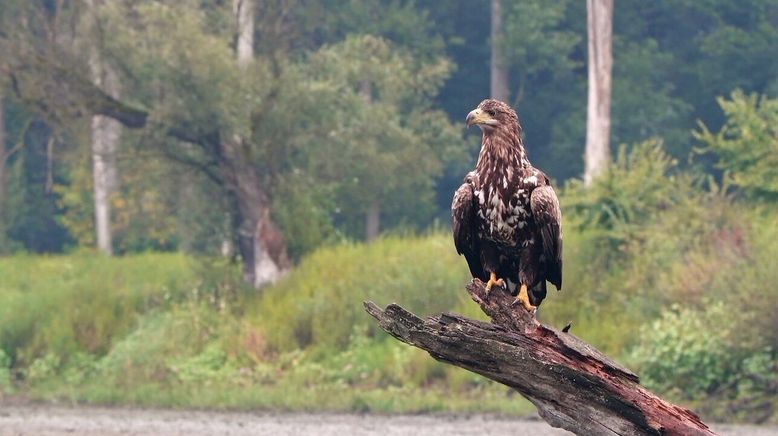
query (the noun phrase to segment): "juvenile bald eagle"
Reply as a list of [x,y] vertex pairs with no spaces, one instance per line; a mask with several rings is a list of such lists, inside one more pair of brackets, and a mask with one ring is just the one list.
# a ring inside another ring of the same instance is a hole
[[561,289],[562,282],[562,244],[561,213],[558,199],[546,174],[532,166],[527,157],[522,140],[522,130],[516,112],[503,102],[487,99],[467,115],[466,126],[478,125],[482,131],[482,144],[475,170],[466,175],[464,182],[454,195],[452,209],[454,242],[458,253],[465,256],[472,276],[486,282],[487,295],[494,285],[505,287],[516,297],[514,304],[521,303],[526,310],[533,312],[546,296],[546,280]]

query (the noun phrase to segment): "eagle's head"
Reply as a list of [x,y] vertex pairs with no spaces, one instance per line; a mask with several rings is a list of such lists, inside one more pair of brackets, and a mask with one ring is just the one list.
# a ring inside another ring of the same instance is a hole
[[467,115],[466,122],[468,127],[476,125],[487,135],[500,131],[507,133],[519,133],[521,129],[516,112],[508,105],[504,102],[492,99],[485,99],[478,106]]

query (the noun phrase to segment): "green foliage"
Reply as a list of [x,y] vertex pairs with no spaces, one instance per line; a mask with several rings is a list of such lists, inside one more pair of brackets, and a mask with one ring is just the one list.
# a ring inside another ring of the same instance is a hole
[[[343,244],[318,250],[275,286],[256,294],[241,286],[238,267],[207,262],[197,263],[173,255],[149,255],[118,259],[75,257],[45,259],[17,257],[0,261],[0,270],[12,279],[13,288],[0,290],[0,308],[11,310],[2,314],[0,349],[8,350],[9,372],[26,377],[10,386],[41,398],[69,398],[91,402],[148,405],[348,411],[497,411],[514,414],[528,412],[528,406],[501,387],[472,374],[436,362],[425,353],[396,342],[378,330],[363,311],[362,300],[371,299],[382,305],[396,300],[420,314],[452,310],[476,317],[484,317],[462,288],[469,276],[463,259],[455,255],[448,233],[417,237],[388,236],[370,244]],[[666,208],[625,242],[621,262],[607,264],[601,258],[613,255],[602,249],[597,232],[566,227],[565,274],[568,285],[561,294],[551,293],[539,314],[544,321],[559,326],[573,320],[573,332],[616,358],[625,356],[654,388],[693,405],[703,396],[717,399],[698,408],[711,416],[756,420],[764,416],[743,410],[761,410],[770,397],[769,380],[776,345],[774,336],[777,295],[763,284],[778,282],[777,273],[765,259],[776,258],[774,210],[768,208],[748,210],[727,200],[712,202],[703,195],[704,220],[682,208]],[[119,306],[134,313],[109,319],[116,327],[102,327],[104,346],[96,350],[83,346],[85,329],[68,329],[68,325],[101,325],[104,311]],[[84,304],[77,298],[54,299],[69,286],[82,292],[99,269],[104,298],[88,292],[89,309],[72,316],[61,314]],[[47,320],[40,327],[42,336],[19,334],[32,318]],[[30,268],[36,269],[40,282],[24,282]],[[149,303],[130,309],[131,302],[141,297]],[[142,287],[167,280],[169,287]],[[55,293],[51,275],[63,282]],[[731,220],[728,209],[738,210],[738,220]],[[158,278],[147,278],[156,267]],[[71,276],[87,276],[80,282]]]
[[[384,268],[392,271],[413,265],[407,272],[419,279],[440,276],[439,255],[458,262],[445,238],[438,235],[419,240],[395,238],[384,239],[368,246],[346,246],[324,250],[305,266],[302,272],[295,272],[267,296],[279,300],[280,308],[266,303],[265,297],[227,291],[230,279],[221,272],[239,278],[239,271],[216,266],[197,270],[203,278],[177,292],[157,289],[152,293],[167,302],[137,311],[130,329],[105,337],[110,343],[105,352],[62,348],[53,343],[31,361],[17,360],[12,369],[24,374],[23,383],[15,385],[36,397],[51,398],[66,397],[90,402],[201,407],[264,408],[303,410],[419,412],[424,411],[496,411],[523,415],[532,409],[527,401],[507,400],[507,389],[460,370],[446,368],[423,353],[377,334],[362,311],[361,300],[394,294],[390,288],[375,296],[363,285],[341,286],[340,304],[354,308],[346,322],[306,310],[321,331],[312,337],[318,342],[302,347],[278,347],[273,341],[274,320],[295,300],[282,299],[280,293],[296,295],[299,303],[332,297],[324,292],[308,296],[299,290],[303,279],[310,278],[314,267],[326,265],[321,260],[382,257],[395,259]],[[452,278],[452,283],[433,282],[432,294],[414,293],[414,307],[420,311],[448,309],[465,304],[464,291],[458,296],[452,294],[464,281],[464,275]],[[128,277],[145,274],[135,268],[143,259],[106,259],[106,263],[122,264],[128,284],[141,285],[144,281]],[[334,348],[323,330],[332,329],[330,335],[344,334],[347,340]],[[403,258],[401,247],[411,244],[424,256]],[[175,264],[177,259],[170,255],[155,255],[151,261]],[[49,263],[35,263],[48,275],[58,272]],[[318,278],[326,281],[337,274],[327,267]],[[111,299],[123,300],[122,287],[116,292],[105,292]],[[342,281],[356,283],[362,280],[357,276]],[[161,293],[169,292],[179,297],[166,299]],[[453,270],[466,274],[463,264]],[[389,288],[391,279],[387,278],[382,285]],[[100,307],[91,311],[99,317]]]
[[656,40],[652,38],[633,40],[616,33],[614,44],[612,123],[611,143],[615,144],[644,142],[654,138],[661,138],[667,149],[668,153],[678,158],[685,158],[689,151],[690,131],[692,106],[677,95],[673,78],[676,60],[670,52],[662,50]]
[[370,329],[371,335],[377,335],[376,326],[365,316],[362,301],[369,299],[383,305],[393,301],[402,301],[404,306],[412,310],[439,311],[455,306],[468,295],[461,289],[468,277],[462,261],[451,247],[449,239],[437,235],[418,238],[386,237],[378,243],[365,245],[344,244],[320,250],[305,259],[288,278],[265,290],[260,300],[250,305],[249,318],[254,319],[264,328],[270,348],[283,352],[310,346],[345,349],[353,329]]
[[[778,273],[767,260],[778,256],[778,249],[772,241],[778,234],[774,225],[775,211],[760,209],[746,211],[740,209],[736,225],[731,220],[729,226],[703,233],[694,249],[686,249],[682,262],[675,262],[662,281],[662,292],[675,297],[676,303],[657,320],[642,327],[639,340],[631,351],[628,359],[639,371],[647,385],[662,392],[666,392],[683,401],[709,400],[698,405],[703,412],[717,416],[730,416],[749,421],[761,421],[769,418],[774,409],[776,350],[778,346],[775,335],[763,334],[778,328],[774,314],[778,307],[778,290],[769,284],[778,280]],[[731,204],[735,209],[743,205]]]
[[[231,2],[113,1],[91,10],[79,2],[29,2],[0,0],[0,69],[15,73],[16,84],[46,105],[15,100],[2,76],[7,138],[0,151],[24,144],[7,162],[0,228],[0,250],[60,251],[94,244],[91,169],[83,102],[74,100],[59,80],[88,75],[88,43],[99,34],[98,54],[121,75],[122,99],[151,113],[144,130],[123,132],[119,165],[123,186],[112,200],[116,246],[121,253],[176,249],[215,256],[223,241],[235,238],[236,205],[220,160],[221,144],[238,143],[240,163],[250,167],[270,198],[273,214],[300,266],[279,283],[256,294],[242,284],[239,269],[225,260],[154,254],[105,259],[77,251],[68,257],[0,258],[0,390],[105,403],[374,411],[527,411],[503,388],[435,362],[424,353],[387,339],[363,313],[362,300],[397,301],[419,313],[455,310],[482,317],[461,287],[470,276],[447,235],[410,236],[447,212],[451,191],[469,166],[460,126],[453,124],[485,96],[489,8],[474,2],[324,0],[257,3],[255,59],[245,66],[236,62]],[[613,356],[628,356],[651,386],[716,417],[762,421],[774,407],[776,363],[776,271],[770,260],[777,258],[774,201],[778,196],[776,133],[776,0],[653,2],[619,0],[614,17],[613,143],[639,143],[620,147],[612,167],[588,189],[572,180],[561,194],[565,218],[565,291],[546,300],[539,316],[557,326],[573,321],[573,331]],[[504,46],[511,68],[512,85],[533,162],[559,180],[580,175],[585,120],[586,40],[584,2],[505,2]],[[720,186],[682,160],[690,150],[691,119],[703,120],[697,136],[726,173]],[[363,235],[365,213],[378,204],[387,236],[367,246],[344,242]],[[60,70],[23,67],[24,56],[52,58]],[[182,144],[165,136],[172,125],[195,138],[219,139]],[[726,196],[730,177],[747,196]],[[743,89],[719,101],[725,120],[712,100],[736,88]],[[32,112],[49,105],[44,121]]]
[[[178,126],[194,139],[216,134],[222,140],[242,138],[241,158],[251,163],[272,201],[273,212],[296,260],[320,245],[347,237],[363,237],[366,211],[379,204],[383,228],[425,228],[437,217],[446,216],[450,193],[474,157],[475,147],[467,149],[461,138],[461,125],[453,125],[484,96],[487,82],[482,69],[488,62],[489,9],[478,3],[454,0],[443,7],[436,1],[321,0],[259,3],[256,17],[255,60],[241,67],[235,58],[234,21],[229,2],[113,1],[92,9],[79,2],[26,2],[7,0],[0,5],[0,27],[8,29],[0,40],[0,61],[31,99],[40,97],[46,104],[18,101],[2,78],[7,124],[6,146],[22,142],[26,147],[8,162],[0,250],[60,251],[94,244],[89,139],[82,118],[88,102],[48,91],[62,88],[60,78],[87,77],[91,42],[121,78],[121,100],[150,111],[148,126],[137,133],[123,132],[119,160],[122,188],[112,201],[117,252],[180,249],[213,255],[221,242],[234,238],[238,214],[215,150],[197,141],[185,145],[165,137],[170,126]],[[683,168],[693,143],[689,133],[696,118],[715,133],[724,120],[712,99],[738,88],[770,98],[778,88],[776,59],[771,50],[776,44],[775,1],[646,2],[625,0],[615,5],[612,143],[634,143],[660,137]],[[557,180],[564,181],[582,173],[586,82],[585,3],[571,1],[545,2],[534,0],[504,4],[504,48],[511,71],[513,100],[525,125],[526,139],[532,161]],[[744,190],[757,197],[772,196],[771,155],[758,159],[769,143],[751,143],[737,131],[740,121],[762,119],[770,126],[768,104],[760,114],[730,121],[715,142],[745,149],[725,159],[735,165]],[[50,162],[43,151],[52,127],[55,131],[53,184],[48,183],[45,169]],[[16,71],[35,52],[58,63],[56,73],[35,64]],[[307,226],[306,210],[315,215]]]
[[[464,146],[459,132],[440,111],[431,107],[430,102],[450,71],[450,64],[445,60],[421,61],[409,52],[382,39],[370,36],[348,37],[341,43],[324,47],[312,54],[308,62],[291,67],[292,74],[279,99],[279,110],[267,125],[271,127],[284,124],[288,114],[296,114],[298,120],[310,123],[307,131],[289,131],[277,140],[286,141],[289,146],[282,153],[291,171],[280,180],[295,183],[291,188],[280,187],[275,197],[282,202],[296,202],[288,194],[299,193],[310,210],[328,213],[329,221],[349,236],[362,236],[364,217],[371,205],[379,204],[386,228],[409,223],[421,226],[428,223],[434,211],[435,182],[445,165],[464,156]],[[309,231],[307,214],[287,214],[293,221],[287,228]],[[312,239],[303,235],[291,233],[293,239]]]
[[541,0],[507,3],[503,44],[508,63],[518,66],[521,81],[516,99],[520,101],[527,80],[537,81],[542,74],[557,74],[561,71],[569,71],[580,66],[580,63],[573,59],[571,55],[575,48],[583,40],[580,35],[563,26],[563,22],[571,1],[561,1],[550,4]]
[[58,373],[62,364],[61,359],[57,354],[52,353],[48,353],[43,356],[32,361],[27,370],[27,378],[31,383],[40,382],[50,378]]
[[[431,107],[431,101],[451,70],[450,62],[438,56],[418,57],[412,49],[372,35],[350,35],[339,41],[293,56],[276,50],[259,50],[253,61],[240,66],[230,45],[230,34],[212,25],[217,16],[205,14],[190,4],[116,2],[102,9],[105,26],[118,29],[105,37],[104,54],[128,76],[124,84],[136,90],[133,96],[151,109],[156,123],[191,127],[193,136],[218,133],[225,137],[240,137],[240,157],[257,170],[257,181],[271,198],[275,215],[288,238],[294,258],[331,239],[336,229],[351,236],[362,236],[364,216],[371,204],[381,204],[385,228],[408,223],[421,227],[429,222],[434,212],[435,183],[445,164],[464,156],[459,131],[452,126],[442,112]],[[134,190],[123,197],[132,212],[147,207],[143,213],[120,215],[120,224],[158,230],[137,245],[148,247],[170,235],[170,200],[156,184],[148,183],[149,164],[144,162],[132,174],[143,173],[144,177],[133,181]],[[161,142],[170,160],[194,162],[197,169],[216,167],[223,155],[207,148],[183,147],[161,138],[153,125],[148,128],[151,139]],[[263,35],[283,42],[285,35]],[[223,184],[231,176],[219,173]],[[409,9],[403,7],[397,12],[406,15]]]
[[778,99],[771,99],[765,96],[759,97],[755,94],[747,95],[740,91],[734,91],[729,100],[722,98],[717,99],[728,120],[717,133],[712,133],[703,123],[694,136],[705,144],[704,150],[715,153],[719,157],[718,167],[729,172],[734,182],[750,195],[757,198],[772,200],[778,200]]
[[740,337],[751,330],[737,319],[735,323],[724,321],[733,317],[733,312],[720,302],[710,304],[703,310],[674,307],[661,318],[641,330],[641,341],[629,357],[639,369],[643,382],[650,388],[684,401],[707,399],[706,403],[699,406],[704,412],[721,414],[751,421],[762,422],[771,416],[778,370],[778,352],[771,346],[754,349],[744,347],[739,342]]
[[109,350],[115,337],[121,337],[131,329],[140,313],[162,306],[186,293],[195,284],[190,260],[180,255],[151,254],[130,257],[117,261],[93,255],[79,255],[67,257],[38,258],[22,256],[0,260],[0,275],[3,279],[0,289],[0,347],[12,357],[16,365],[26,365],[49,355],[66,362],[68,358],[78,352],[102,354]]
[[10,356],[0,347],[0,398],[2,398],[2,395],[6,393],[13,393],[12,382],[12,373],[11,375],[12,360]]
[[[719,384],[726,382],[725,376],[733,371],[731,365],[736,362],[730,359],[731,352],[726,345],[732,341],[732,324],[720,322],[728,316],[725,306],[719,302],[711,305],[708,309],[701,313],[691,308],[681,309],[676,305],[660,319],[643,328],[641,332],[642,343],[635,350],[632,357],[640,365],[643,381],[652,388],[665,392],[672,391],[688,400],[711,394]],[[732,356],[739,362],[739,356]]]
[[563,197],[565,203],[564,207],[572,213],[576,220],[573,224],[582,228],[601,231],[618,245],[625,243],[637,230],[656,217],[656,212],[683,204],[690,196],[694,195],[692,181],[688,174],[677,173],[677,162],[665,152],[660,141],[653,140],[638,144],[630,148],[624,145],[620,146],[614,162],[606,170],[601,176],[595,179],[591,187],[585,187],[580,179],[571,181],[566,188]]

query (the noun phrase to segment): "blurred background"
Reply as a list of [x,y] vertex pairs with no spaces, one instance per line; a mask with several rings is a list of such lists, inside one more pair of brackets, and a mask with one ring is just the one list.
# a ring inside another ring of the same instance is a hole
[[530,160],[553,178],[564,209],[565,289],[545,300],[540,319],[559,328],[572,320],[572,332],[637,372],[647,387],[716,421],[777,422],[778,383],[778,0],[617,0],[612,13],[612,104],[605,171],[584,184],[587,107],[587,13],[585,1],[500,0],[0,0],[0,396],[101,404],[303,411],[531,413],[532,405],[508,389],[460,369],[446,366],[380,332],[362,309],[362,301],[397,302],[421,315],[451,310],[482,318],[462,286],[470,279],[464,258],[457,257],[449,231],[451,195],[477,159],[481,132],[464,128],[464,115],[491,94],[513,104],[522,120]]

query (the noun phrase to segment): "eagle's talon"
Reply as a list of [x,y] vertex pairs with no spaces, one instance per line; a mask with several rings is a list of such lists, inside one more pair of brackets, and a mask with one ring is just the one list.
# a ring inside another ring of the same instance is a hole
[[496,273],[492,272],[490,275],[490,278],[486,284],[485,289],[486,298],[487,297],[489,297],[491,289],[495,284],[499,286],[504,288],[505,287],[505,283],[503,279],[499,279],[496,277]]
[[520,303],[523,307],[528,312],[534,315],[537,310],[537,306],[532,305],[529,301],[529,298],[526,284],[522,284],[519,293],[516,297],[512,303],[512,307]]

